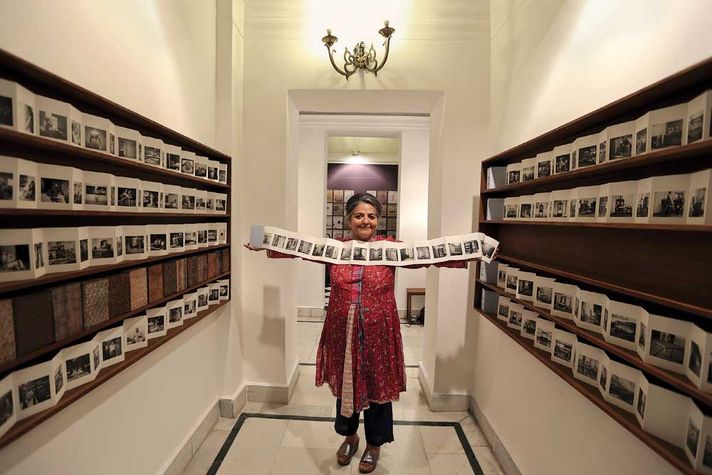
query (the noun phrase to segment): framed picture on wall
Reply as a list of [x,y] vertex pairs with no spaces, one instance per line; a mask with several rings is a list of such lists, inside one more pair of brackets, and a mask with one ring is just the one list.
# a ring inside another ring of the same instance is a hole
[[343,228],[344,221],[343,216],[334,216],[332,221],[333,227],[336,230],[342,230]]
[[333,200],[333,190],[329,189],[326,192],[326,201],[328,202],[332,202]]
[[387,217],[396,217],[397,215],[397,204],[393,203],[388,203],[387,206],[387,214],[386,212]]
[[388,191],[387,195],[388,197],[388,203],[397,203],[398,201],[398,192],[396,191]]
[[333,201],[336,202],[343,202],[344,192],[344,190],[333,190]]
[[343,201],[345,202],[354,195],[354,190],[344,190],[344,194]]
[[387,201],[387,192],[384,190],[379,190],[381,191],[377,191],[376,198],[382,203],[386,203]]
[[343,203],[338,202],[334,202],[332,205],[332,215],[335,216],[343,216],[344,214],[344,207]]
[[331,203],[327,203],[326,206],[326,214],[327,216],[331,216],[333,213],[333,204]]

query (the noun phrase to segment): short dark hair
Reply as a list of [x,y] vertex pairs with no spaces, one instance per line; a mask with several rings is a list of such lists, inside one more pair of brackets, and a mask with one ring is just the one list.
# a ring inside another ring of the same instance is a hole
[[358,193],[349,198],[346,204],[346,214],[349,218],[353,211],[359,203],[365,203],[370,205],[374,207],[379,218],[381,217],[383,207],[379,200],[376,197],[369,193]]

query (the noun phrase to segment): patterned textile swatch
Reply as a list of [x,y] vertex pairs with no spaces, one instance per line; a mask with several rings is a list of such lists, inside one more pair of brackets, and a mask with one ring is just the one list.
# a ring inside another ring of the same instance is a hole
[[85,329],[92,327],[109,319],[109,282],[107,278],[98,278],[89,280],[83,282],[83,295],[84,325]]
[[164,295],[163,274],[163,264],[157,264],[149,267],[148,270],[148,286],[149,304],[157,301],[163,299]]
[[188,256],[187,280],[187,286],[190,287],[196,286],[199,281],[198,262],[198,256]]
[[187,258],[183,258],[176,261],[177,285],[177,291],[181,291],[185,289],[187,285],[186,272],[187,262]]
[[82,287],[80,282],[55,287],[51,289],[54,315],[54,320],[55,336],[57,341],[63,340],[81,332],[84,326],[82,303]]
[[207,275],[208,279],[211,279],[218,275],[218,265],[217,252],[210,252],[207,256]]
[[147,273],[146,268],[138,268],[140,269],[135,269],[129,272],[131,303],[131,311],[148,305]]
[[222,266],[221,273],[224,273],[229,272],[230,268],[230,249],[226,248],[221,251],[222,255]]
[[128,272],[120,272],[109,277],[109,317],[114,318],[127,313],[131,310],[130,278]]
[[177,291],[177,268],[176,261],[168,261],[163,263],[163,277],[164,293],[166,296],[175,294]]
[[43,291],[27,294],[13,298],[14,321],[15,331],[15,340],[17,356],[20,357],[55,342],[52,303],[52,296],[50,290]]
[[4,300],[0,300],[0,364],[6,363],[15,359],[16,357],[15,333],[14,328],[12,302],[9,298]]
[[198,282],[204,282],[208,279],[207,274],[208,274],[207,269],[208,265],[207,262],[208,258],[207,254],[202,254],[198,256]]

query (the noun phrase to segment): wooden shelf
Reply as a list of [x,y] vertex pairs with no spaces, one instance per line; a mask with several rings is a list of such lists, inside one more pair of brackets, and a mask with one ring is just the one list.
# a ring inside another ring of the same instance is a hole
[[5,51],[0,48],[0,76],[10,80],[16,81],[35,93],[70,103],[83,112],[89,113],[110,119],[114,124],[135,129],[145,135],[161,138],[166,142],[226,163],[230,162],[229,156],[170,129],[125,107],[103,97]]
[[706,140],[691,144],[656,151],[625,159],[616,160],[547,177],[498,187],[480,191],[483,197],[492,197],[515,196],[544,192],[572,187],[597,185],[612,182],[639,179],[655,175],[660,176],[670,174],[678,174],[712,167],[712,140]]
[[10,129],[0,128],[0,152],[4,155],[13,156],[41,163],[77,167],[83,170],[114,174],[118,176],[136,178],[168,184],[225,193],[230,189],[230,185],[216,182],[170,170],[165,168],[148,165],[144,163],[99,152],[38,136],[27,134]]
[[167,330],[166,336],[149,340],[147,347],[125,353],[125,360],[121,362],[100,370],[95,379],[79,387],[66,391],[62,397],[56,405],[28,418],[18,422],[0,439],[0,450],[54,415],[67,407],[107,381],[125,370],[145,356],[151,353],[190,328],[194,325],[222,307],[231,301],[228,300],[212,306],[201,312],[195,317],[185,321],[182,326]]
[[155,256],[139,260],[126,260],[120,263],[89,267],[82,270],[58,273],[46,274],[40,277],[18,281],[8,282],[0,284],[0,295],[18,291],[47,286],[54,283],[71,281],[97,275],[135,267],[140,267],[171,259],[186,257],[192,255],[219,249],[229,248],[231,244],[227,243],[176,253],[172,253],[162,256]]
[[688,232],[712,232],[712,225],[688,225],[684,224],[676,225],[653,223],[630,223],[608,222],[580,222],[533,220],[518,220],[520,219],[504,220],[499,219],[497,220],[480,220],[479,225],[515,225],[538,226],[554,226],[592,228],[625,229],[635,229],[643,231],[649,230],[668,231],[675,232],[679,231]]
[[712,86],[712,57],[650,85],[528,141],[500,153],[484,161],[483,167],[502,165],[516,162],[533,155],[553,149],[553,147],[571,142],[578,137],[598,132],[608,125],[636,119],[649,110],[687,101]]
[[698,388],[688,379],[682,375],[668,371],[643,361],[636,352],[623,348],[608,342],[599,334],[579,327],[571,320],[555,316],[543,309],[535,306],[530,302],[519,299],[514,295],[490,283],[477,278],[477,283],[486,288],[516,302],[529,310],[537,313],[547,319],[554,322],[560,327],[583,338],[587,342],[616,356],[642,371],[655,377],[702,403],[712,408],[712,394],[705,392]]
[[620,294],[685,312],[707,318],[712,318],[712,309],[693,305],[672,299],[661,297],[657,295],[639,291],[629,288],[557,269],[518,258],[510,257],[506,255],[499,254],[496,259],[512,264],[551,275],[567,279],[574,282],[578,282],[599,288],[612,291]]
[[228,271],[172,294],[122,315],[109,319],[62,340],[53,343],[7,363],[0,365],[0,375],[3,376],[11,371],[24,367],[26,364],[63,348],[80,342],[87,337],[121,322],[126,319],[134,317],[139,315],[151,308],[160,307],[161,305],[181,297],[217,280],[230,277],[230,272]]
[[697,474],[688,461],[683,449],[677,447],[644,431],[639,425],[635,416],[606,402],[597,389],[585,383],[574,378],[571,369],[567,368],[552,361],[548,352],[535,348],[531,342],[514,330],[509,328],[494,315],[485,312],[477,307],[479,313],[537,359],[544,365],[612,418],[653,450],[683,473],[691,475]]

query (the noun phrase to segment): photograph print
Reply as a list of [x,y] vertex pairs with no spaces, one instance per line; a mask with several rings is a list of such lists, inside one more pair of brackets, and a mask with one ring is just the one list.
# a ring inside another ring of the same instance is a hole
[[23,103],[24,114],[25,112],[24,123],[24,132],[32,134],[34,133],[34,110],[32,106]]
[[66,141],[68,138],[67,117],[41,110],[39,117],[40,120],[39,125],[39,132],[40,136],[62,140]]
[[607,380],[607,370],[606,366],[601,366],[601,371],[599,381],[599,386],[605,390],[605,388]]
[[535,170],[534,166],[530,166],[525,168],[523,167],[521,171],[521,180],[524,181],[529,181],[534,179],[535,177]]
[[662,332],[657,330],[652,330],[651,334],[650,355],[659,358],[669,361],[673,363],[682,364],[684,356],[686,339],[674,334]]
[[479,247],[479,241],[475,240],[464,241],[464,250],[465,254],[474,254],[478,252],[479,252],[480,245]]
[[582,198],[577,201],[579,202],[578,215],[580,217],[596,217],[596,206],[597,198]]
[[336,259],[337,257],[336,247],[332,245],[326,245],[324,253],[324,257],[331,259]]
[[67,383],[89,375],[91,371],[90,355],[88,353],[66,360],[66,365]]
[[182,195],[181,205],[182,209],[195,209],[195,197],[190,195]]
[[14,179],[12,173],[0,173],[0,200],[12,200],[13,196],[13,183]]
[[180,248],[184,246],[184,233],[182,232],[171,232],[169,235],[170,243],[170,247],[171,249]]
[[598,376],[598,370],[599,364],[598,360],[586,355],[581,354],[579,356],[576,369],[578,373],[595,381]]
[[81,125],[79,122],[72,120],[71,125],[71,140],[72,144],[80,146],[82,145],[82,136]]
[[[148,333],[150,334],[163,331],[165,326],[165,319],[163,315],[159,315],[152,317],[148,317]],[[206,299],[205,305],[207,305],[207,301]]]
[[508,321],[508,324],[519,328],[521,327],[522,317],[522,313],[517,311],[513,310],[510,309]]
[[12,127],[14,122],[12,102],[12,98],[5,96],[0,96],[0,125],[5,126]]
[[103,186],[86,184],[85,195],[85,204],[96,205],[108,205],[108,191],[106,186]]
[[636,212],[636,217],[647,217],[649,212],[649,207],[650,193],[639,193],[638,196],[638,200]]
[[571,154],[558,155],[560,156],[555,157],[555,173],[567,172],[571,170]]
[[524,219],[528,219],[532,217],[532,204],[530,203],[522,203],[520,206],[520,218]]
[[125,236],[126,246],[126,255],[141,254],[145,252],[145,244],[144,242],[145,238],[142,234],[137,236]]
[[103,151],[107,151],[107,132],[104,130],[89,126],[85,126],[85,147],[88,148]]
[[608,198],[607,196],[603,196],[598,198],[598,216],[600,217],[604,217],[607,215],[608,207],[607,209],[608,202]]
[[381,261],[383,258],[383,249],[381,248],[373,248],[369,250],[369,260],[372,261]]
[[45,244],[41,242],[39,243],[35,243],[34,245],[35,261],[35,269],[39,269],[43,267],[44,267],[43,244]]
[[181,307],[177,307],[175,308],[171,308],[168,315],[170,323],[174,323],[180,321],[182,318],[182,312],[183,308]]
[[407,247],[403,247],[405,248],[400,249],[400,261],[403,262],[410,261],[414,259],[414,252],[413,248]]
[[637,411],[639,415],[643,418],[645,417],[646,399],[647,399],[646,393],[643,392],[642,388],[639,388],[638,397]]
[[691,190],[690,203],[689,211],[688,216],[692,218],[697,217],[704,217],[706,188],[699,188],[697,189]]
[[150,244],[150,251],[160,251],[167,250],[166,235],[161,233],[159,234],[149,234]]
[[24,410],[48,400],[51,398],[50,380],[49,374],[19,385],[18,392],[20,407]]
[[118,206],[129,207],[137,207],[137,189],[135,188],[118,187],[117,193],[118,197]]
[[671,191],[655,192],[653,201],[654,205],[653,212],[653,217],[681,217],[684,215],[685,197],[685,191],[681,190],[669,190]]
[[548,304],[552,303],[552,299],[553,289],[550,287],[543,287],[539,286],[541,287],[537,287],[537,293],[536,297],[537,301]]
[[181,172],[183,173],[190,174],[194,174],[194,161],[190,159],[186,158],[183,158],[181,162]]
[[553,309],[559,311],[567,313],[571,313],[572,309],[572,296],[555,292],[554,295]]
[[546,177],[550,175],[551,173],[551,162],[549,161],[544,161],[537,164],[537,176],[540,178]]
[[180,170],[181,166],[181,162],[180,155],[171,153],[166,153],[166,168],[173,170]]
[[683,119],[677,119],[679,120],[670,121],[660,124],[656,124],[651,127],[651,150],[654,150],[667,147],[681,145],[682,137]]
[[447,253],[445,244],[438,244],[440,245],[436,245],[432,246],[432,252],[433,258],[442,258],[447,257]]
[[113,238],[100,238],[98,239],[92,239],[91,245],[92,249],[91,254],[93,259],[108,258],[114,258]]
[[144,162],[151,165],[155,165],[160,166],[161,164],[161,153],[160,149],[155,147],[149,146],[144,146]]
[[610,335],[617,338],[631,342],[635,342],[635,336],[637,328],[637,322],[622,315],[615,314],[611,314]]
[[552,208],[551,212],[553,218],[567,217],[567,206],[568,208],[567,200],[554,200],[552,204]]
[[573,353],[573,348],[572,344],[564,341],[556,340],[554,347],[554,356],[562,360],[567,362],[571,361]]
[[137,159],[137,141],[119,137],[118,142],[118,156],[122,158]]
[[512,184],[521,182],[520,181],[520,171],[518,170],[510,170],[508,174],[508,184]]
[[482,253],[485,258],[490,259],[493,257],[495,250],[495,246],[491,244],[486,241],[485,240],[482,244]]
[[2,427],[4,423],[12,417],[14,413],[14,404],[12,396],[12,391],[8,391],[0,397],[0,427]]
[[315,256],[319,257],[324,255],[325,245],[323,244],[315,244],[312,253],[313,256]]
[[503,319],[508,319],[509,317],[509,306],[504,303],[500,303],[498,306],[498,314],[499,316],[505,318]]
[[19,245],[0,245],[0,272],[5,272],[26,271],[31,269],[30,252],[30,246],[26,244],[21,244]]
[[200,177],[207,177],[207,164],[196,162],[195,165],[195,176]]
[[157,191],[143,190],[142,195],[142,207],[147,208],[152,208],[156,209],[159,208],[160,204],[159,192]]
[[387,261],[396,262],[398,261],[398,255],[399,257],[398,249],[394,248],[386,248],[385,253],[385,257]]
[[611,198],[612,203],[612,207],[610,215],[612,217],[633,217],[633,211],[634,195],[612,195]]
[[342,248],[340,259],[342,261],[350,261],[351,257],[351,253],[352,249],[348,248],[344,248],[343,250]]
[[102,356],[103,361],[107,361],[116,357],[121,356],[122,352],[122,337],[116,337],[109,340],[102,342]]
[[352,255],[352,259],[355,261],[366,261],[367,259],[367,249],[360,247],[354,247],[353,250]]
[[533,296],[533,281],[529,280],[521,279],[519,279],[518,284],[518,293],[524,295],[529,296]]
[[578,168],[596,165],[597,161],[597,149],[596,145],[585,147],[579,148],[578,159]]
[[635,389],[635,383],[612,373],[609,390],[609,394],[632,406],[634,401]]
[[35,176],[21,175],[20,176],[18,191],[18,200],[23,201],[35,201],[36,197],[36,189]]
[[581,302],[580,318],[582,322],[588,323],[594,325],[600,326],[601,322],[602,310],[602,306],[588,302]]
[[431,258],[430,255],[430,250],[428,246],[418,246],[417,248],[416,246],[416,251],[417,259],[420,260],[426,260]]
[[689,359],[688,364],[688,368],[698,377],[700,377],[700,373],[702,361],[702,358],[699,346],[694,340],[691,340],[691,350]]
[[73,192],[73,203],[76,204],[82,204],[83,190],[82,184],[80,183],[74,183]]
[[703,134],[703,121],[704,115],[703,111],[699,111],[689,116],[688,129],[688,137],[687,142],[690,143],[701,139]]
[[536,338],[538,344],[544,347],[550,348],[552,339],[552,332],[541,329],[537,329],[537,333]]
[[702,463],[705,467],[712,468],[712,437],[708,436],[705,439],[705,443]]
[[646,152],[647,146],[647,128],[644,128],[636,133],[636,155],[638,155]]
[[691,419],[688,422],[688,428],[686,440],[686,445],[693,457],[696,457],[697,452],[697,448],[699,440],[700,430],[693,422]]
[[135,345],[142,342],[146,340],[146,336],[143,330],[140,325],[136,325],[131,331],[127,333],[126,337],[127,345]]
[[646,348],[645,347],[646,341],[646,335],[647,329],[645,325],[646,324],[641,323],[641,328],[638,339],[638,346],[642,349]]
[[285,249],[289,251],[296,251],[299,243],[299,239],[293,238],[288,238],[287,241]]
[[48,265],[55,265],[72,264],[77,262],[76,253],[76,241],[50,241],[48,244]]
[[529,337],[534,337],[536,329],[536,320],[532,320],[530,319],[525,322],[522,328],[525,334],[531,336]]
[[179,195],[174,193],[166,193],[164,196],[164,208],[169,209],[178,209],[179,205]]
[[41,178],[41,201],[44,202],[69,204],[69,181],[67,180],[44,178]]
[[607,151],[606,146],[606,142],[602,142],[599,144],[598,155],[598,159],[599,163],[602,163],[606,161],[606,157]]
[[632,153],[632,134],[621,136],[610,139],[610,155],[609,160],[613,161],[614,160],[631,157]]
[[463,255],[462,243],[448,243],[449,252],[451,256],[459,256]]
[[310,254],[313,246],[313,243],[303,240],[301,240],[299,244],[298,251],[300,253],[308,255]]

